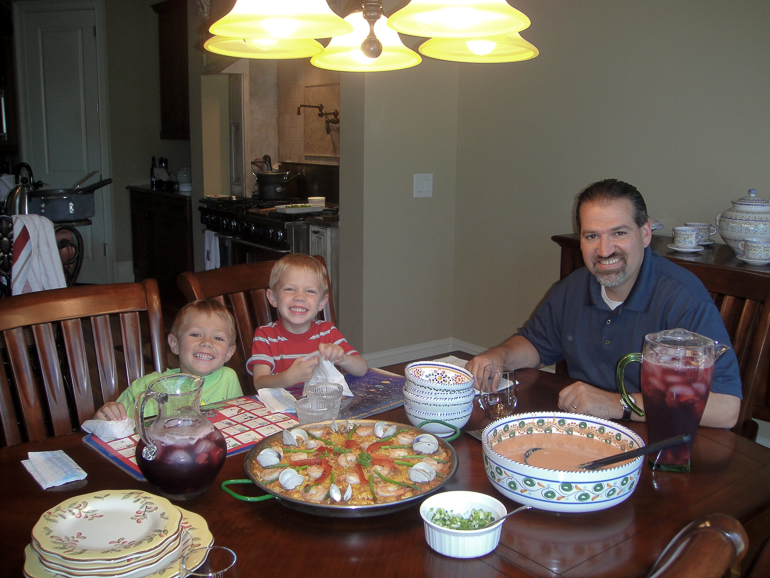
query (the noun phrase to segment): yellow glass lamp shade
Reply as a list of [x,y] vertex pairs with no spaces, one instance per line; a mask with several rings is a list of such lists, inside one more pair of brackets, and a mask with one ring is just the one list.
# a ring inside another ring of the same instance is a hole
[[535,58],[539,53],[536,47],[524,39],[517,33],[508,35],[477,38],[432,38],[423,43],[418,49],[420,53],[431,58],[451,61],[473,63],[491,63],[514,62]]
[[322,53],[310,59],[311,64],[322,69],[350,72],[377,72],[404,69],[418,65],[422,59],[418,54],[405,46],[396,32],[388,27],[384,15],[375,23],[374,30],[377,37],[382,45],[382,52],[380,56],[374,59],[366,57],[361,50],[361,45],[369,33],[369,24],[363,17],[361,12],[354,12],[344,19],[354,26],[354,31],[346,35],[334,37]]
[[352,27],[332,11],[325,0],[237,0],[231,12],[211,25],[210,32],[215,35],[236,38],[287,39],[307,39],[326,38],[350,32]]
[[323,51],[323,45],[313,39],[266,39],[233,38],[220,36],[213,36],[204,43],[204,48],[211,52],[237,58],[264,59],[285,59],[308,58],[318,54]]
[[392,15],[387,24],[399,32],[415,36],[438,38],[467,38],[509,34],[521,31],[530,25],[530,20],[526,15],[512,7],[504,0],[411,0],[409,4]]

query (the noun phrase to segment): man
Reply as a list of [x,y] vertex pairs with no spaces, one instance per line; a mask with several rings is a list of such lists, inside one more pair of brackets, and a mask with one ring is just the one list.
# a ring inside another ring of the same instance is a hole
[[[614,375],[617,362],[626,353],[642,351],[645,334],[681,327],[728,345],[729,339],[716,306],[701,282],[691,273],[650,250],[651,227],[644,200],[636,188],[621,181],[609,179],[589,185],[578,197],[576,216],[585,268],[578,269],[555,286],[523,329],[500,345],[472,359],[467,366],[478,381],[485,365],[495,362],[514,368],[541,367],[566,359],[570,376],[578,380],[560,392],[559,407],[564,411],[587,414],[608,419],[643,419],[630,411],[617,392]],[[736,423],[740,409],[741,381],[735,353],[730,349],[716,361],[711,392],[701,422],[705,426],[729,428]],[[626,386],[640,407],[645,406],[640,391],[640,365],[631,363],[626,370]]]

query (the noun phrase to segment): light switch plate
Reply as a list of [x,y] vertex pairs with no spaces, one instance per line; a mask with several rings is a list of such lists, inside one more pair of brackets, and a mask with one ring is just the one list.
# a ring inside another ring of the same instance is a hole
[[433,174],[414,174],[414,198],[421,198],[432,197],[433,189]]

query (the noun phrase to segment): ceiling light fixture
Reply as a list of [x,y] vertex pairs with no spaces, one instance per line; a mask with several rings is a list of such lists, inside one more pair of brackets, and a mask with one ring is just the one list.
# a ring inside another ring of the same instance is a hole
[[209,30],[213,35],[234,38],[283,39],[308,39],[327,38],[351,32],[352,27],[332,11],[325,0],[237,0],[231,12],[211,25]]
[[204,48],[211,52],[237,58],[262,59],[285,59],[308,58],[321,53],[325,47],[314,39],[265,39],[233,38],[221,36],[213,36],[204,43]]
[[334,37],[323,52],[311,58],[311,64],[320,68],[348,72],[375,72],[404,69],[418,65],[422,59],[420,55],[406,47],[402,42],[397,32],[387,26],[387,20],[384,16],[375,22],[373,30],[382,47],[380,55],[376,58],[367,57],[361,49],[362,42],[372,30],[360,11],[351,14],[344,19],[354,26],[354,31],[346,35]]
[[507,35],[476,38],[432,38],[423,43],[418,49],[421,54],[428,57],[443,60],[472,63],[491,63],[514,62],[535,58],[539,53],[536,47],[524,39],[517,33]]
[[525,29],[530,25],[530,20],[526,15],[510,6],[505,0],[411,0],[406,6],[392,15],[388,22],[390,27],[402,33],[417,36],[439,38],[471,38],[515,33]]

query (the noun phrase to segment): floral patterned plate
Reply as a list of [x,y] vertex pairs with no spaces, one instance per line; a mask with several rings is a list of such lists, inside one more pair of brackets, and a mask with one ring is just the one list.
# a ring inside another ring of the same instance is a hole
[[51,510],[45,512],[32,530],[32,536],[37,542],[42,552],[49,553],[66,560],[81,561],[98,560],[109,562],[137,557],[143,553],[154,552],[168,541],[178,538],[182,515],[180,510],[164,498],[145,492],[134,490],[106,490],[102,492],[74,497],[61,503]]
[[[191,549],[207,547],[213,544],[213,538],[204,519],[195,513],[180,509],[184,517],[182,524],[183,531],[187,536],[182,547],[175,557],[169,556],[170,561],[163,559],[163,564],[159,563],[136,570],[129,574],[87,574],[91,576],[120,576],[120,578],[178,578],[181,570],[181,559]],[[28,545],[25,550],[25,560],[24,573],[27,578],[80,578],[83,574],[74,574],[49,570],[42,563],[36,552]],[[196,566],[203,562],[203,554],[199,560],[192,560]]]

